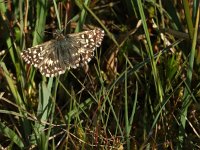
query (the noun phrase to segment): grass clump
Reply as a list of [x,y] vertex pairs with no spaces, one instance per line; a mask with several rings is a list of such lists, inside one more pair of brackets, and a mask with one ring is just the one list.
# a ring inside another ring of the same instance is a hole
[[[111,2],[106,0],[98,1],[54,1],[43,0],[37,1],[0,1],[0,41],[0,103],[0,148],[5,149],[102,149],[196,149],[200,149],[199,122],[200,117],[199,100],[199,40],[198,36],[199,20],[199,9],[198,4],[194,3],[189,4],[188,1],[181,1],[181,6],[173,1],[167,2],[139,1],[115,1]],[[21,51],[53,38],[52,33],[57,29],[63,30],[64,34],[72,33],[90,29],[98,26],[103,29],[106,35],[100,48],[95,50],[95,56],[88,65],[76,69],[67,70],[63,75],[52,78],[47,78],[41,75],[37,69],[24,63],[20,55]]]

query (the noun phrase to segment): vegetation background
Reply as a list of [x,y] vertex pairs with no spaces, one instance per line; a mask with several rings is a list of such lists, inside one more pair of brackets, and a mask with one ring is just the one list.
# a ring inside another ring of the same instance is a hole
[[[116,149],[120,150],[125,149],[131,150],[142,149],[200,149],[200,75],[200,52],[198,32],[199,24],[199,0],[124,0],[34,0],[0,0],[0,110],[0,149]],[[33,67],[24,63],[20,55],[21,51],[48,40],[52,38],[52,32],[56,29],[61,29],[65,33],[79,32],[96,26],[102,28],[106,34],[101,47],[95,50],[95,56],[88,65],[81,68],[69,70],[65,74],[55,78],[45,78]]]

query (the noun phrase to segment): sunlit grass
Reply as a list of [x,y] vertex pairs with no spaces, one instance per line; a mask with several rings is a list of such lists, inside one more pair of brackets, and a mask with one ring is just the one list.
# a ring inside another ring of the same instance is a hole
[[[43,0],[39,1],[14,1],[10,2],[4,1],[0,2],[1,19],[0,30],[2,34],[0,46],[7,53],[0,55],[0,130],[0,148],[19,149],[177,149],[198,149],[200,140],[198,123],[199,117],[199,73],[198,56],[195,55],[198,41],[197,35],[199,12],[198,7],[193,6],[193,16],[191,17],[188,3],[184,2],[184,8],[180,8],[170,2],[166,3],[158,3],[138,1],[120,1],[116,2],[100,1],[62,1],[62,2]],[[57,28],[67,33],[78,32],[96,26],[104,29],[106,35],[100,48],[96,48],[94,57],[88,65],[75,69],[67,70],[63,75],[52,78],[43,77],[33,66],[27,65],[22,59],[19,53],[23,50],[53,38],[51,33]],[[163,32],[166,27],[181,32],[189,31],[192,40],[178,39],[171,33]],[[185,10],[186,15],[180,14]],[[186,25],[183,18],[186,18]],[[13,18],[8,15],[12,14]]]

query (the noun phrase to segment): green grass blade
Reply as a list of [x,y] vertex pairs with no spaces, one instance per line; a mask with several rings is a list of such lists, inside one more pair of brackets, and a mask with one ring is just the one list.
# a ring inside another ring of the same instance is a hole
[[25,148],[22,140],[15,132],[6,125],[4,123],[0,122],[0,134],[3,135],[8,138],[20,148],[23,149]]
[[[81,31],[82,28],[84,24],[86,19],[87,13],[85,10],[86,9],[82,9],[81,14],[80,12],[80,17],[76,27],[75,32],[77,32]],[[90,4],[90,0],[86,0],[84,1],[84,5],[89,5]],[[82,6],[83,4],[80,4],[80,1],[76,0],[76,3],[78,3],[78,6]]]

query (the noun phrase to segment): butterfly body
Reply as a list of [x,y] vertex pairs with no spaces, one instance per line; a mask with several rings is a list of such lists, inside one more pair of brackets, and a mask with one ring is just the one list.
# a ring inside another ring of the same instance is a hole
[[94,30],[79,32],[81,33],[76,33],[72,34],[64,35],[61,33],[56,33],[55,35],[55,39],[51,40],[35,46],[27,49],[27,50],[22,51],[21,55],[25,62],[32,65],[37,68],[38,68],[41,73],[47,77],[53,77],[62,74],[68,69],[72,68],[76,68],[89,62],[93,56],[95,48],[100,46],[104,36],[104,31],[98,28],[95,28]]

